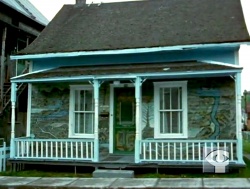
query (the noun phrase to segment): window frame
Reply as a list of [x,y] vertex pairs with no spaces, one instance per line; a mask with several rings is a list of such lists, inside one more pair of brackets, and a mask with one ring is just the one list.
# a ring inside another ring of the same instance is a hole
[[[75,133],[75,118],[74,114],[75,108],[75,91],[82,90],[89,90],[93,92],[93,100],[94,98],[94,90],[93,86],[89,85],[70,85],[70,93],[69,110],[69,130],[68,137],[71,138],[94,138],[94,119],[93,122],[93,133],[91,134],[83,134]],[[95,116],[95,107],[93,110],[93,116]]]
[[[154,82],[154,129],[154,138],[187,138],[188,136],[188,119],[187,92],[187,81],[169,81],[167,82]],[[181,101],[182,105],[182,126],[181,124],[182,129],[182,133],[160,133],[160,88],[174,88],[177,87],[181,87],[182,91],[182,97]]]

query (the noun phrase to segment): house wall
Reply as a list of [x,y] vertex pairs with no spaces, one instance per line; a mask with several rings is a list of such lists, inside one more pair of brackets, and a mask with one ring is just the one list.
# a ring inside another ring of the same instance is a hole
[[99,64],[97,65],[106,64],[115,64],[138,63],[142,63],[165,62],[177,61],[196,60],[205,60],[223,62],[231,64],[235,64],[235,51],[238,49],[232,48],[225,48],[221,49],[215,48],[205,48],[201,49],[195,49],[175,51],[169,51],[149,53],[126,54],[112,55],[87,56],[57,58],[35,59],[33,61],[33,71],[35,71],[52,68],[64,66],[90,65]]
[[[210,78],[192,79],[188,80],[188,138],[197,139],[234,139],[236,134],[235,105],[235,89],[234,80],[230,77],[223,77],[219,78]],[[69,83],[63,83],[61,84],[33,84],[32,87],[31,126],[31,133],[35,135],[36,138],[68,138],[69,108]],[[153,81],[147,80],[142,87],[142,138],[154,138],[154,119],[153,88]],[[109,140],[109,116],[106,116],[109,109],[109,100],[110,90],[109,83],[103,83],[100,89],[100,113],[99,134],[100,144],[108,144]]]
[[33,84],[32,87],[31,110],[31,126],[30,130],[31,134],[34,134],[36,138],[52,138],[56,139],[63,138],[68,138],[69,102],[69,84]]

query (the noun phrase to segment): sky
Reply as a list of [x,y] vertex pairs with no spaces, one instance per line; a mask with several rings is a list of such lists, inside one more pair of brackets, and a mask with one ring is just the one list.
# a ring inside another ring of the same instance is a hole
[[[53,18],[62,7],[65,4],[75,4],[75,0],[29,0],[32,4],[36,6],[39,11],[49,20],[52,20]],[[250,45],[246,46],[246,45],[242,46],[241,47],[239,53],[239,62],[242,67],[243,67],[242,76],[242,82],[241,91],[247,90],[250,91],[250,77],[247,75],[250,75]],[[250,0],[241,0],[245,18],[249,33],[250,33]],[[125,1],[123,0],[87,0],[86,2],[88,3],[92,1],[93,2],[99,2],[97,3],[101,2],[99,1],[106,2]]]

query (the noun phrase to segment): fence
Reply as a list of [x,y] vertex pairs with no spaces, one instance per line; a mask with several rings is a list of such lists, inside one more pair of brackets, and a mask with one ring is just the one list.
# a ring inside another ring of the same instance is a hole
[[0,172],[5,171],[6,171],[6,161],[9,156],[9,153],[6,153],[10,150],[9,147],[6,147],[6,144],[3,139],[0,139]]

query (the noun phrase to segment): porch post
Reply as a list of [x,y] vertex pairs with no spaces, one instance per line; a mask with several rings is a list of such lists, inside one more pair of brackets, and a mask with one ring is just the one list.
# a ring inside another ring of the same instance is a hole
[[98,162],[99,160],[99,141],[98,137],[99,138],[98,134],[99,120],[99,90],[100,84],[98,80],[96,78],[93,82],[94,90],[94,109],[95,113],[94,114],[94,162]]
[[139,163],[140,161],[140,148],[141,130],[141,107],[141,87],[142,81],[140,77],[137,77],[135,81],[135,91],[136,109],[136,125],[135,142],[135,163]]
[[236,127],[237,145],[237,154],[238,162],[240,163],[244,163],[243,158],[243,143],[242,134],[241,121],[242,117],[241,108],[241,73],[237,73],[236,76],[235,88],[236,92],[235,91],[236,101]]
[[11,146],[10,151],[10,158],[14,158],[15,154],[15,147],[14,143],[15,133],[15,114],[16,102],[16,98],[17,84],[15,83],[11,83],[11,111],[12,109],[11,114],[11,139],[10,143],[11,141],[10,148]]

